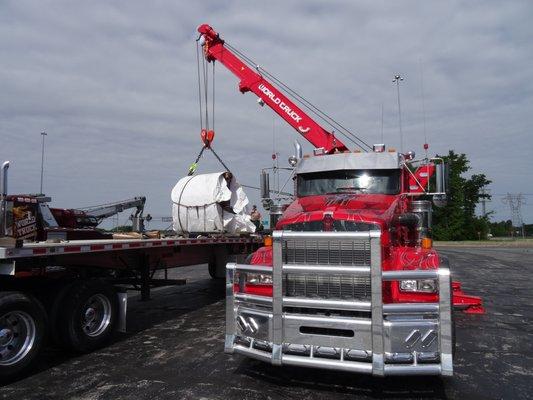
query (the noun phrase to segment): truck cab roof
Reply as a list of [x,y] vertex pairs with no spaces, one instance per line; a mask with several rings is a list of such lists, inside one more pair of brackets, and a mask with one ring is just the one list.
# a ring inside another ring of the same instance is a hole
[[401,168],[399,152],[350,152],[304,157],[300,159],[296,167],[296,174],[312,173],[316,172],[340,170],[348,170],[399,169]]

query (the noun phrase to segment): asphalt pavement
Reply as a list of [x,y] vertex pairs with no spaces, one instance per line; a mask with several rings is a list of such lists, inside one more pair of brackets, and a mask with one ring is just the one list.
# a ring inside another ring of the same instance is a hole
[[224,283],[210,280],[206,266],[186,267],[175,270],[172,277],[187,278],[187,285],[159,289],[153,292],[152,300],[142,303],[137,295],[129,297],[128,334],[117,334],[113,343],[101,350],[86,355],[76,355],[51,347],[46,349],[40,363],[31,375],[0,388],[0,398],[7,399],[283,399],[416,399],[533,399],[533,285],[530,278],[533,273],[533,249],[446,248],[441,252],[449,257],[454,279],[462,281],[465,292],[483,297],[487,313],[483,315],[456,314],[457,342],[454,377],[449,379],[431,377],[391,378],[383,379],[349,373],[291,367],[276,367],[237,355],[229,356],[223,353],[224,323]]

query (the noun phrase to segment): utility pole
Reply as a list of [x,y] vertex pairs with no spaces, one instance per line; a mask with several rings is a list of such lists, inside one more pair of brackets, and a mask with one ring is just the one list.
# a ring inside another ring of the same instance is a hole
[[400,92],[399,85],[400,81],[403,81],[403,77],[402,77],[399,74],[395,75],[392,82],[397,84],[397,91],[398,111],[399,124],[400,138],[400,152],[404,153],[403,152],[403,135],[402,126],[401,111]]
[[45,140],[45,136],[47,136],[47,133],[44,131],[41,132],[42,140],[42,149],[41,168],[40,187],[40,192],[39,192],[42,196],[43,192],[43,185],[44,165],[44,156]]
[[522,237],[526,237],[525,236],[524,226],[521,213],[521,206],[525,203],[525,199],[522,193],[516,194],[512,194],[508,193],[502,200],[504,203],[509,205],[511,213],[511,218],[513,227],[519,228],[521,229]]

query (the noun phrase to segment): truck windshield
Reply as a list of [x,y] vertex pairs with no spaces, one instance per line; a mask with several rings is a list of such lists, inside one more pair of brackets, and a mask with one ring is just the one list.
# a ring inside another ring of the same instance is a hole
[[313,195],[348,193],[389,194],[398,194],[400,190],[400,169],[384,169],[382,170],[344,170],[326,171],[313,173],[299,174],[297,178],[298,196],[301,197]]

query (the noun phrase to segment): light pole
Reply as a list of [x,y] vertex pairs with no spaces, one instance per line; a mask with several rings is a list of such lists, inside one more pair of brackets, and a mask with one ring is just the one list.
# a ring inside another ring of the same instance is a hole
[[44,164],[44,153],[45,137],[48,134],[44,131],[41,132],[42,140],[42,149],[41,168],[40,187],[40,193],[42,196],[43,192],[43,184]]
[[392,82],[397,84],[397,89],[398,110],[399,125],[400,135],[400,150],[403,154],[403,135],[402,126],[401,113],[400,92],[399,85],[400,81],[403,81],[403,77],[402,77],[398,74],[396,75],[395,75]]

